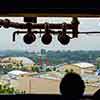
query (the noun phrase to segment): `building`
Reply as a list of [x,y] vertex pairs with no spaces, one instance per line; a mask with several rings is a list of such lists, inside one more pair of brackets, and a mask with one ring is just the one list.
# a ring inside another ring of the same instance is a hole
[[6,63],[4,64],[9,63],[10,63],[14,66],[12,67],[16,67],[17,65],[17,67],[20,66],[18,67],[22,66],[29,70],[33,69],[32,68],[35,64],[32,60],[26,57],[7,57],[2,59],[2,63]]
[[81,63],[70,64],[66,64],[61,67],[60,67],[56,69],[62,72],[69,71],[73,70],[71,71],[75,72],[79,74],[86,74],[84,73],[91,74],[95,74],[96,68],[96,66],[90,63],[85,62],[81,62]]
[[96,70],[96,66],[90,63],[84,62],[80,63],[76,63],[72,65],[76,65],[75,66],[80,68],[80,73],[82,74],[86,74],[84,73],[89,74],[95,74]]
[[[59,88],[61,80],[60,78],[60,80],[56,79],[41,78],[37,77],[20,77],[19,79],[12,82],[11,82],[13,87],[15,87],[17,89],[23,91],[21,90],[26,91],[26,93],[41,94],[60,94],[60,89]],[[96,92],[100,87],[98,86],[86,85],[85,94],[92,94]]]
[[8,71],[8,76],[12,78],[18,79],[18,77],[22,77],[26,76],[31,75],[31,73],[18,70],[14,70],[9,72]]
[[66,64],[62,65],[62,66],[57,68],[56,70],[59,72],[65,72],[73,70],[75,72],[79,74],[80,72],[80,68],[70,64]]
[[2,61],[3,62],[8,62],[17,63],[21,63],[25,65],[31,65],[35,63],[30,59],[26,57],[5,57],[7,58],[3,58]]
[[65,75],[59,72],[53,71],[49,71],[51,72],[47,72],[35,75],[33,76],[35,77],[48,79],[60,80],[60,79]]
[[59,86],[60,80],[56,80],[44,78],[40,78],[30,77],[20,77],[20,79],[14,81],[13,83],[13,87],[17,87],[15,88],[21,90],[26,91],[26,93],[30,93],[41,94],[56,94],[57,93],[58,95],[59,91]]

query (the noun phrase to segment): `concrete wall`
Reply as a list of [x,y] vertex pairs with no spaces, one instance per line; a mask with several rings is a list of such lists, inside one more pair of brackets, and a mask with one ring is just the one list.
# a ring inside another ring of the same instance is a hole
[[28,93],[47,93],[51,94],[55,93],[53,94],[58,93],[59,93],[59,88],[60,80],[45,79],[43,78],[36,78],[25,77],[21,78],[15,82],[17,82],[17,84],[16,88],[22,90],[24,90]]

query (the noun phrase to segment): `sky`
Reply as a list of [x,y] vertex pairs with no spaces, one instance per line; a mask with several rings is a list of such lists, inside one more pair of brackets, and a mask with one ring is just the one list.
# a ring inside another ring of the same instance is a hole
[[[16,35],[16,40],[14,43],[12,40],[12,35],[14,31],[21,30],[19,29],[10,28],[6,29],[2,27],[1,29],[0,27],[0,50],[22,50],[31,52],[34,51],[40,51],[41,49],[52,50],[63,50],[67,51],[68,50],[100,50],[100,34],[93,34],[87,35],[83,34],[85,35],[80,34],[78,38],[72,39],[71,40],[68,45],[64,45],[60,44],[60,43],[57,39],[57,34],[56,36],[52,35],[53,39],[51,43],[48,45],[44,45],[41,41],[40,34],[36,35],[36,41],[34,42],[30,45],[25,44],[23,41],[23,36],[25,35]],[[78,18],[80,22],[79,29],[79,31],[100,31],[100,18],[91,18],[87,17],[89,18]],[[65,22],[70,23],[72,19],[70,16],[70,18],[66,17],[38,17],[37,22],[38,23],[42,23],[46,22],[51,23],[61,23]],[[0,17],[0,19],[7,19],[5,18],[9,19],[14,22],[23,22],[23,17]]]

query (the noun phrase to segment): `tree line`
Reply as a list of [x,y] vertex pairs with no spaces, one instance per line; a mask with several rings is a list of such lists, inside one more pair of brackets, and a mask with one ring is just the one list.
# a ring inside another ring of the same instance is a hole
[[[69,63],[84,62],[89,62],[95,64],[96,62],[96,60],[99,56],[100,58],[100,51],[98,50],[99,51],[95,50],[90,50],[86,51],[82,50],[74,51],[69,50],[67,51],[59,51],[61,50],[56,51],[48,50],[48,51],[45,49],[41,49],[40,53],[41,53],[42,62],[45,63],[46,59],[48,58],[50,64],[53,65],[64,63],[68,63],[71,64]],[[9,51],[9,53],[5,53],[5,56],[3,57],[14,56],[22,56],[30,58],[32,60],[37,64],[38,64],[39,57],[38,53],[33,51],[34,52],[30,52],[22,51],[24,52],[20,51],[22,52],[18,51],[19,52],[15,51],[16,52],[12,51]]]

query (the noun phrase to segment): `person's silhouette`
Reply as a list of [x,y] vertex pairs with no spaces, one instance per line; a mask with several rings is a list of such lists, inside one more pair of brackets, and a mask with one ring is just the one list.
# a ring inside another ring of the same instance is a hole
[[84,82],[80,76],[81,75],[79,75],[75,73],[67,73],[61,81],[60,86],[60,91],[63,97],[68,99],[69,100],[69,99],[71,100],[75,99],[73,100],[79,100],[83,94],[85,89],[85,85]]
[[100,89],[99,89],[94,93],[93,98],[93,100],[100,100]]

